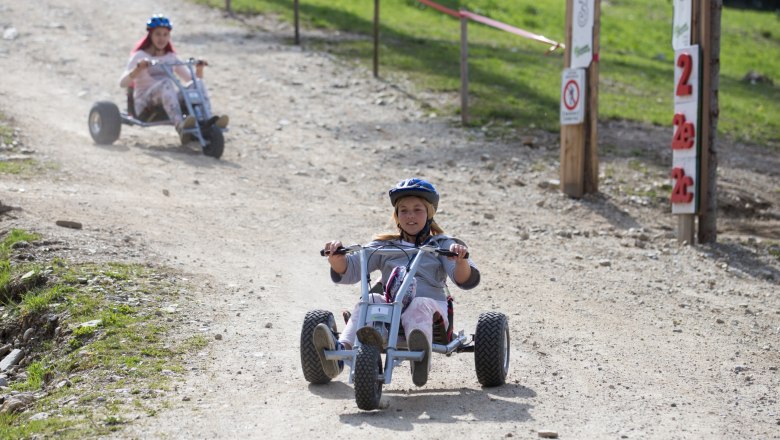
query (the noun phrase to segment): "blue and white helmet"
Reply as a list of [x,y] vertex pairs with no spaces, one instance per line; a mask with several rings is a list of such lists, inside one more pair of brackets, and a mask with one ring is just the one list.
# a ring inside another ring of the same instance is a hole
[[439,199],[439,194],[433,185],[429,182],[425,180],[417,178],[410,178],[398,182],[395,187],[389,190],[389,196],[393,207],[400,198],[408,196],[414,196],[422,198],[427,201],[437,210]]
[[147,31],[150,31],[156,28],[161,27],[168,28],[166,29],[172,30],[172,24],[169,19],[165,16],[160,14],[156,14],[151,17],[147,20],[146,27]]

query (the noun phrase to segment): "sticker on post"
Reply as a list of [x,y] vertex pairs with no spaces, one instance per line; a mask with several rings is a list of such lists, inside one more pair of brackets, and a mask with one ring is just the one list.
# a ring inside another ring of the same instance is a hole
[[575,69],[564,69],[562,76],[560,122],[561,125],[570,125],[582,123],[584,120],[585,108],[584,104],[585,96],[585,69],[579,68]]

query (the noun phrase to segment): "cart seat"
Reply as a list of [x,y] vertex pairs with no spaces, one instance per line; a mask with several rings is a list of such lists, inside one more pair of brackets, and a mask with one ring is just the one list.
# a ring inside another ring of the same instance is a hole
[[134,88],[132,85],[127,88],[127,114],[138,120],[145,122],[160,122],[169,121],[170,119],[164,109],[161,105],[149,107],[145,108],[138,116],[135,111],[134,100]]

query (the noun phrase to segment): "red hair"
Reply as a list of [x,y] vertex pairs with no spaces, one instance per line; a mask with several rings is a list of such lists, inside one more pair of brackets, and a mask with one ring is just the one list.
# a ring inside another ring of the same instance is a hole
[[[132,51],[131,50],[131,55],[139,51],[148,49],[152,44],[151,34],[153,30],[150,30],[145,37],[141,38],[135,45]],[[172,45],[170,39],[164,49],[166,54],[170,52],[176,52]]]

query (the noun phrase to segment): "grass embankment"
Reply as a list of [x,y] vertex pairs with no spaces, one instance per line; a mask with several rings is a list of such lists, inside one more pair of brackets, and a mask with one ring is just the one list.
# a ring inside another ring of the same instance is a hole
[[15,133],[13,127],[7,123],[7,117],[0,111],[0,148],[0,175],[5,174],[22,174],[30,170],[34,169],[37,165],[35,161],[31,159],[19,160],[2,160],[2,152],[14,150]]
[[34,401],[19,411],[0,413],[0,438],[80,438],[100,436],[121,428],[132,417],[153,415],[166,405],[165,395],[183,371],[181,364],[183,356],[206,346],[206,340],[200,334],[180,341],[170,336],[173,319],[166,319],[172,314],[162,309],[168,304],[181,300],[176,277],[153,268],[130,264],[74,264],[57,257],[45,263],[17,263],[19,254],[34,254],[38,248],[57,245],[36,245],[37,235],[13,229],[0,239],[0,326],[11,339],[2,341],[28,351],[18,370],[9,372],[9,389],[3,390],[6,402],[19,392],[33,396]]
[[[673,108],[673,53],[671,39],[673,6],[670,1],[635,0],[602,3],[600,66],[599,115],[601,119],[627,119],[671,127]],[[540,127],[550,131],[558,131],[560,80],[563,58],[562,52],[544,56],[544,45],[475,23],[469,26],[471,114],[478,125],[494,120],[504,120],[518,127]],[[780,148],[780,91],[778,84],[744,82],[742,78],[751,70],[780,83],[780,19],[776,13],[725,8],[722,17],[719,132],[735,138],[769,146],[774,149]],[[380,74],[390,72],[406,74],[420,87],[436,91],[457,93],[459,89],[459,21],[411,0],[382,0],[381,5],[382,37]],[[336,43],[306,37],[304,43],[318,45],[348,59],[355,59],[367,66],[371,64],[373,45],[372,40],[373,2],[348,0],[300,0],[302,26],[348,31],[366,38],[341,40]],[[456,10],[460,7],[562,42],[564,38],[565,3],[555,0],[517,2],[513,0],[439,0],[440,4]],[[292,2],[288,0],[232,0],[232,8],[239,13],[274,13],[292,22]],[[223,0],[195,0],[224,8]],[[442,110],[455,113],[460,109],[454,107]]]

